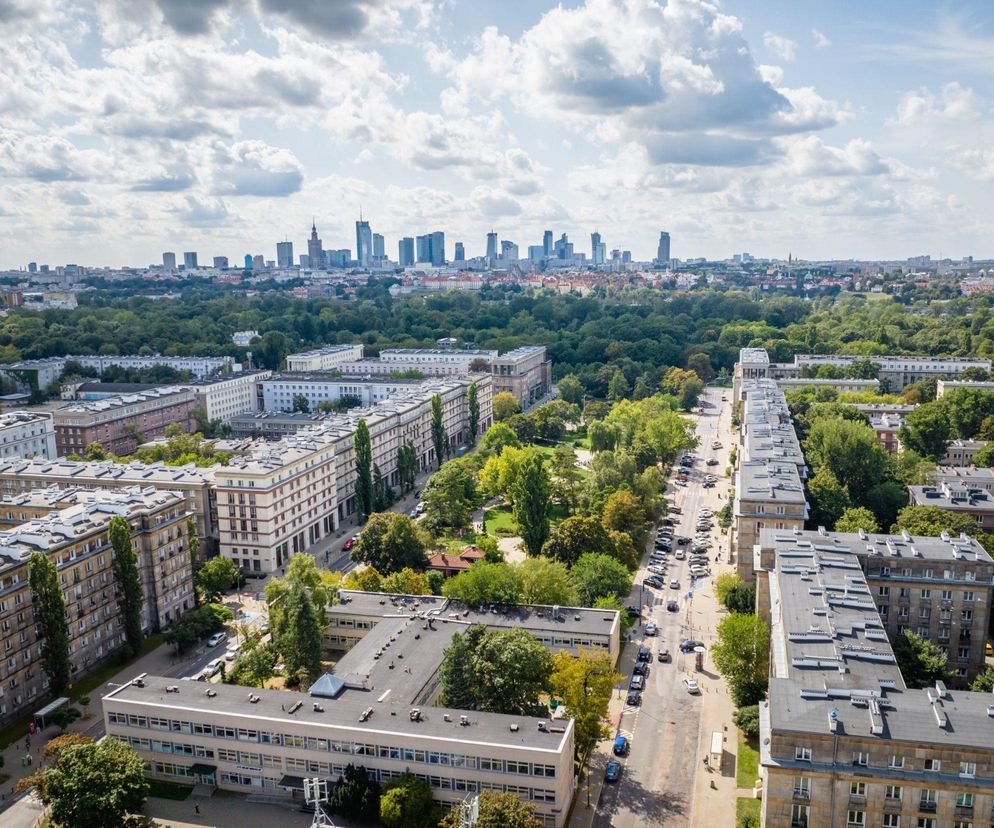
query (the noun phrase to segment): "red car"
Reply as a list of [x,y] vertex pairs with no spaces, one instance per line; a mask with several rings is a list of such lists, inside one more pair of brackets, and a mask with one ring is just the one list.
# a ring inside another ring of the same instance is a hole
[[354,537],[349,537],[343,545],[343,550],[347,551],[352,549],[356,542]]

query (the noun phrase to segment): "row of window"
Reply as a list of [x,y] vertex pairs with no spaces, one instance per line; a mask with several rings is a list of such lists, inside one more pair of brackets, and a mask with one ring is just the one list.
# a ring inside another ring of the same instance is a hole
[[[108,723],[143,728],[261,744],[384,759],[502,773],[556,778],[556,766],[544,764],[397,747],[260,731],[199,723],[194,723],[108,711]],[[142,745],[149,740],[137,739]]]
[[[906,763],[905,757],[897,754],[890,756],[886,767],[890,769],[901,770],[912,770],[911,765]],[[852,751],[852,765],[862,767],[870,767],[870,753],[863,751]],[[960,761],[958,775],[965,778],[973,778],[976,774],[976,762]],[[795,746],[795,761],[812,762],[812,752],[810,747]],[[925,758],[921,770],[929,772],[940,772],[942,763],[939,759]]]

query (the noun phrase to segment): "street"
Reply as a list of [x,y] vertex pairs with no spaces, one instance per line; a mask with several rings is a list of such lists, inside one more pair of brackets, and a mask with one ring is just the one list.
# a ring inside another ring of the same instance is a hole
[[[678,578],[680,589],[639,587],[649,574],[643,561],[628,604],[637,607],[642,597],[643,618],[631,631],[631,643],[625,648],[618,670],[626,676],[617,696],[621,705],[618,734],[628,737],[630,746],[618,784],[604,784],[593,823],[597,828],[634,828],[644,826],[685,826],[694,824],[693,816],[696,775],[708,773],[703,763],[709,733],[702,732],[702,707],[716,702],[719,679],[705,654],[703,671],[695,671],[695,655],[679,653],[680,640],[691,638],[710,644],[715,624],[712,580],[719,570],[712,563],[710,576],[691,583],[688,562],[669,555],[665,583]],[[674,521],[674,537],[694,538],[699,508],[707,508],[716,513],[728,500],[729,480],[724,476],[731,440],[729,429],[731,402],[721,403],[722,388],[709,388],[701,398],[709,404],[695,417],[700,441],[686,488],[674,485],[672,477],[667,492],[668,500],[681,508],[683,514],[670,516]],[[641,706],[624,704],[638,646],[650,647],[654,655]],[[712,560],[720,553],[724,559],[727,540],[715,522],[709,554]],[[690,695],[683,682],[689,676],[700,683],[701,695]],[[659,663],[655,654],[667,648],[672,655],[672,663]],[[647,621],[658,624],[658,636],[644,636]],[[704,489],[703,480],[709,472],[718,479],[714,488]],[[679,612],[667,612],[666,603],[675,598],[679,603]],[[720,461],[716,466],[705,465],[712,456]],[[714,440],[720,440],[723,448],[712,450]]]

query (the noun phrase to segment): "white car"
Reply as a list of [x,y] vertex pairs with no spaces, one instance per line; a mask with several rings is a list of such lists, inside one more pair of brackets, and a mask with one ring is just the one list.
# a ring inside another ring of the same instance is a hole
[[648,571],[653,574],[662,575],[666,574],[666,567],[654,564],[647,567]]
[[645,636],[654,636],[658,634],[658,629],[655,623],[650,622],[646,625],[645,630]]
[[680,584],[679,580],[674,578],[670,580],[669,584],[669,588],[679,590],[680,588]]
[[691,678],[685,678],[684,682],[686,689],[689,694],[693,694],[700,695],[700,688],[698,683],[695,679]]
[[207,646],[210,647],[215,647],[227,638],[227,634],[223,632],[219,632],[214,634],[208,639]]

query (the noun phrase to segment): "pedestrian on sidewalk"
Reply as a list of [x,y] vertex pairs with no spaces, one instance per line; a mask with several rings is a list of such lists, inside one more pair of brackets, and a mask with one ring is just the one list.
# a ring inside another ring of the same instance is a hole
[[200,811],[199,804],[195,804],[195,813],[196,815],[200,815]]

